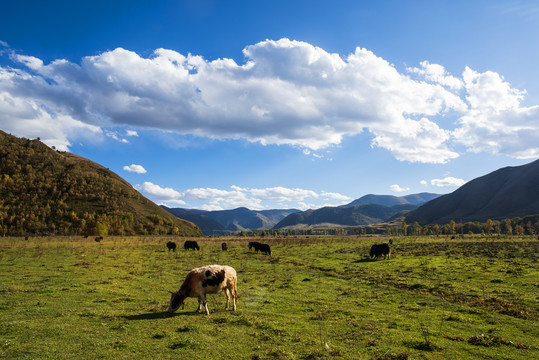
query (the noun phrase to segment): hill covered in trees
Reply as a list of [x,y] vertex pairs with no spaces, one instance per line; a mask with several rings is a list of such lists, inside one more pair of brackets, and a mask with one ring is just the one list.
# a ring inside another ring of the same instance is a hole
[[193,223],[177,218],[144,197],[127,182],[111,171],[89,160],[70,153],[54,151],[40,141],[14,137],[0,130],[0,235],[120,235],[143,234],[170,234],[184,236],[201,236],[200,229]]

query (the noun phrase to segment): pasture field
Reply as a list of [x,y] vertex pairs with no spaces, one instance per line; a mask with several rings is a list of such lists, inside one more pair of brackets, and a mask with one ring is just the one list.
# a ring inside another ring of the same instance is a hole
[[[539,359],[538,301],[539,297],[539,242],[536,237],[469,237],[453,239],[446,237],[394,237],[391,260],[370,260],[367,256],[371,244],[389,241],[386,237],[318,237],[279,238],[198,238],[201,251],[185,251],[182,246],[184,239],[168,237],[106,237],[98,244],[91,238],[73,237],[51,238],[0,238],[0,359],[446,359]],[[187,298],[185,308],[172,315],[166,313],[170,296],[165,290],[178,290],[187,272],[193,268],[209,264],[231,265],[237,270],[239,299],[237,312],[224,311],[225,294],[209,295],[209,316],[196,313],[197,299]],[[273,257],[247,251],[248,241],[259,241],[272,245]],[[165,244],[172,239],[180,245],[175,253],[167,251]],[[229,250],[223,253],[219,244],[227,242]]]

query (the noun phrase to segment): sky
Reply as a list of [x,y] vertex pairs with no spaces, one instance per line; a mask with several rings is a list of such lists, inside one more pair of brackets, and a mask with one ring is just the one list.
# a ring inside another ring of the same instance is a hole
[[303,210],[345,204],[367,194],[400,196],[423,192],[448,194],[467,182],[503,167],[524,165],[539,158],[539,5],[537,1],[456,0],[306,1],[201,1],[4,1],[0,6],[0,130],[20,137],[37,138],[56,150],[73,152],[109,168],[154,202],[171,207],[223,210],[242,206],[257,210],[294,208]]

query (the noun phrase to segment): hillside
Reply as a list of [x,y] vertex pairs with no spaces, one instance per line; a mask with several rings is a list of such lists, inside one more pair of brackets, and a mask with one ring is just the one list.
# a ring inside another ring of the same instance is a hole
[[197,236],[202,234],[193,223],[177,218],[144,197],[122,178],[102,166],[74,154],[54,151],[39,141],[15,137],[0,130],[0,235],[84,235],[174,234],[184,236]]
[[531,163],[522,166],[502,168],[491,173],[468,182],[452,193],[437,198],[408,213],[405,218],[406,222],[411,223],[417,221],[420,225],[433,223],[443,224],[453,220],[458,222],[495,220],[499,219],[521,217],[528,215],[539,214],[539,159]]
[[[213,235],[219,233],[222,229],[226,232],[248,230],[270,229],[285,217],[291,214],[300,211],[295,209],[253,210],[244,207],[228,210],[221,210],[209,211],[193,209],[171,208],[166,210],[178,216],[181,214],[183,218],[188,219],[198,225],[206,235]],[[186,214],[190,214],[191,217],[187,217]],[[210,223],[208,219],[215,221]]]
[[420,205],[441,196],[440,194],[428,193],[420,193],[399,197],[391,195],[379,195],[369,194],[357,199],[346,205],[341,206],[343,207],[356,206],[361,205],[372,204],[376,204],[386,206],[400,205],[407,204]]
[[191,222],[197,225],[201,230],[203,234],[208,236],[215,235],[221,235],[226,234],[229,232],[219,223],[208,216],[202,211],[198,213],[200,211],[189,211],[188,209],[176,208],[169,208],[165,206],[160,206],[165,210],[180,218]]
[[286,217],[275,226],[274,229],[293,228],[302,228],[317,225],[332,226],[336,227],[343,226],[349,226],[368,225],[382,222],[400,212],[406,210],[414,209],[418,205],[408,204],[386,206],[375,204],[367,204],[365,205],[342,207],[326,207],[315,210],[309,210],[292,214]]

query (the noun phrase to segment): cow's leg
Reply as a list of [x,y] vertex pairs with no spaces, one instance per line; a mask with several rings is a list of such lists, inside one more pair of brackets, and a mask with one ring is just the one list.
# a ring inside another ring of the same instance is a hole
[[199,297],[198,300],[198,307],[197,312],[200,312],[202,307],[202,297]]
[[225,310],[228,310],[229,306],[230,298],[230,292],[229,288],[225,288],[225,293],[227,301],[226,302]]
[[231,284],[231,288],[230,291],[232,296],[233,302],[233,311],[236,311],[236,305],[237,291],[237,287],[236,280],[235,278]]
[[202,297],[205,310],[205,314],[208,315],[209,315],[209,311],[207,305],[207,300],[205,296],[203,295]]

